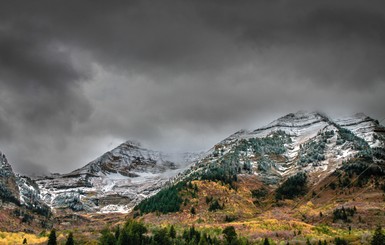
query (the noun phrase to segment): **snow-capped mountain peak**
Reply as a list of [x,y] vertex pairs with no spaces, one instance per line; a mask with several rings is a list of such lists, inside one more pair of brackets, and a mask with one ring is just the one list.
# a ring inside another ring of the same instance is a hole
[[198,155],[191,153],[169,154],[144,148],[138,142],[126,141],[110,151],[109,151],[83,167],[67,174],[54,176],[50,178],[42,178],[37,181],[42,191],[42,194],[51,207],[68,207],[76,211],[92,211],[109,212],[114,211],[123,212],[127,212],[136,204],[144,198],[156,193],[162,186],[179,173],[187,168],[190,162],[194,160]]

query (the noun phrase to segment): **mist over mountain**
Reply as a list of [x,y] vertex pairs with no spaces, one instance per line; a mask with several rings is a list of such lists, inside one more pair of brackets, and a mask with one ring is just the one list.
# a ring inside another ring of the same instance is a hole
[[149,148],[172,152],[203,151],[238,129],[260,127],[282,115],[298,110],[321,110],[330,115],[346,114],[361,111],[380,121],[385,118],[383,105],[385,73],[382,65],[385,61],[384,30],[385,22],[384,3],[380,0],[373,0],[369,3],[357,0],[327,1],[318,2],[305,0],[283,1],[188,1],[169,0],[159,3],[147,1],[71,2],[55,2],[45,0],[37,2],[17,3],[12,1],[1,5],[0,16],[0,147],[14,164],[13,169],[22,174],[49,172],[65,173],[82,166],[127,139],[136,140]]

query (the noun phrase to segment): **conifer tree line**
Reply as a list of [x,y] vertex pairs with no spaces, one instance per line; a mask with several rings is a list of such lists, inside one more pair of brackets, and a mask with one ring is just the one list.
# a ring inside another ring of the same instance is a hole
[[[242,237],[239,237],[234,227],[232,226],[228,226],[224,228],[220,237],[215,236],[211,236],[204,232],[199,231],[193,226],[190,227],[178,232],[173,225],[167,227],[162,227],[150,230],[142,223],[131,219],[125,223],[123,227],[118,226],[113,229],[106,228],[101,231],[101,235],[98,241],[98,244],[103,245],[123,245],[127,244],[144,245],[244,245],[255,244]],[[385,235],[381,226],[377,226],[370,241],[370,245],[385,245]],[[54,228],[50,233],[48,238],[47,245],[58,245],[56,231]],[[76,243],[72,231],[67,236],[65,245],[70,245],[79,244],[81,243]],[[332,244],[343,245],[349,244],[348,241],[340,237],[336,237],[332,243]],[[257,244],[273,244],[270,239],[265,238]],[[329,244],[325,239],[323,242],[319,239],[318,244]],[[24,237],[23,244],[28,244],[28,240]],[[306,244],[312,244],[308,238]],[[285,243],[290,245],[290,242]]]
[[102,234],[99,240],[99,244],[104,245],[121,245],[125,244],[152,245],[231,245],[246,245],[251,243],[244,238],[238,237],[235,229],[233,226],[229,226],[224,229],[221,237],[211,236],[198,230],[193,226],[185,229],[179,232],[178,233],[173,225],[167,227],[159,228],[152,230],[148,230],[146,226],[139,222],[134,220],[128,220],[123,227],[118,226],[118,227],[112,230],[108,229],[104,229],[101,233]]

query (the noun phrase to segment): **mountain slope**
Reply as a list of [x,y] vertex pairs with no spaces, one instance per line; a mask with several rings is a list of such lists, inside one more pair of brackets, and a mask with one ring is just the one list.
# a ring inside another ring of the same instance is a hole
[[[376,225],[385,223],[384,207],[385,169],[384,127],[374,120],[362,114],[358,114],[348,118],[333,120],[322,114],[298,112],[283,117],[262,128],[251,131],[242,130],[230,136],[217,144],[190,168],[173,180],[175,185],[146,200],[136,207],[133,214],[146,223],[162,225],[192,225],[205,231],[209,226],[213,230],[223,229],[231,225],[241,234],[256,242],[262,243],[261,238],[269,237],[279,244],[289,241],[296,244],[305,244],[310,238],[311,245],[323,240],[333,244],[335,237],[341,237],[352,243],[370,243],[370,232]],[[166,200],[177,200],[176,196],[180,198],[180,202],[175,202],[176,207],[164,210],[154,203],[168,204]]]
[[[360,154],[373,156],[373,149],[384,145],[383,135],[373,131],[381,127],[376,121],[360,114],[359,117],[351,117],[350,119],[332,120],[320,113],[312,113],[298,112],[289,114],[274,121],[265,127],[250,131],[242,130],[230,136],[214,146],[210,151],[189,170],[184,174],[193,178],[206,178],[210,171],[224,171],[231,175],[242,173],[254,174],[267,184],[278,184],[286,178],[302,171],[306,172],[315,177],[312,181],[319,181],[341,166],[343,162]],[[366,139],[360,138],[361,135]]]
[[39,188],[35,182],[29,178],[14,173],[5,155],[0,152],[0,227],[2,230],[21,231],[26,231],[30,232],[43,228],[45,229],[51,226],[49,219],[51,216],[51,209],[45,204],[41,198]]
[[74,211],[101,212],[127,212],[134,206],[143,199],[156,193],[171,177],[175,176],[187,167],[188,163],[194,159],[197,155],[187,153],[181,154],[168,154],[143,148],[139,144],[128,141],[105,154],[81,168],[74,171],[68,174],[60,175],[53,175],[47,178],[41,178],[37,180],[39,186],[44,200],[52,207],[58,209],[64,209],[69,208]]

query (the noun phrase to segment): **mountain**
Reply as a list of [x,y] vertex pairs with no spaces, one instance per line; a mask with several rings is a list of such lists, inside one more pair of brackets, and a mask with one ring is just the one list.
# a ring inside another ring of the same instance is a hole
[[126,212],[132,209],[135,205],[148,196],[155,194],[171,178],[175,176],[186,168],[190,162],[194,160],[199,155],[190,153],[176,154],[168,154],[143,148],[137,142],[127,141],[81,168],[70,173],[61,175],[57,174],[46,177],[36,179],[36,182],[39,186],[42,197],[48,205],[57,210],[69,208],[75,211],[98,212]]
[[[255,244],[262,244],[264,238],[268,237],[276,244],[319,244],[323,242],[331,244],[369,244],[372,230],[378,225],[385,222],[384,208],[385,176],[385,128],[377,121],[363,114],[356,114],[349,117],[332,119],[321,113],[296,112],[286,115],[259,129],[238,131],[217,144],[185,171],[174,179],[172,184],[145,200],[135,207],[132,217],[137,217],[145,223],[159,226],[171,225],[185,227],[191,225],[204,232],[212,232],[232,226],[241,235],[246,237]],[[346,243],[338,243],[334,240],[340,238]]]
[[348,117],[333,119],[319,112],[300,112],[286,115],[261,128],[250,130],[241,130],[220,141],[204,154],[185,153],[181,154],[169,154],[147,149],[135,142],[127,141],[84,166],[67,174],[54,174],[33,179],[15,174],[4,155],[0,153],[0,192],[2,203],[0,210],[0,220],[7,221],[4,226],[16,230],[21,230],[39,226],[47,230],[54,224],[62,229],[70,229],[75,225],[88,225],[85,230],[94,229],[94,225],[118,222],[121,216],[107,214],[113,212],[122,212],[153,225],[173,224],[180,226],[188,226],[192,224],[201,229],[212,228],[215,232],[232,224],[240,234],[247,236],[253,241],[261,237],[272,237],[276,242],[289,240],[295,243],[303,243],[310,237],[322,238],[330,242],[338,235],[346,236],[346,226],[352,227],[352,241],[360,239],[363,244],[369,240],[363,235],[372,230],[374,226],[385,222],[383,197],[385,189],[385,128],[376,120],[361,113]]
[[17,179],[15,174],[12,169],[12,168],[4,154],[0,152],[0,199],[3,201],[8,201],[10,202],[19,204],[20,200],[19,199],[20,194],[19,189],[17,183]]
[[181,154],[168,154],[143,148],[138,142],[127,141],[84,166],[67,174],[55,174],[35,179],[38,186],[39,197],[54,210],[66,212],[66,210],[90,212],[128,212],[136,205],[146,198],[155,194],[165,186],[187,179],[210,179],[219,180],[230,183],[241,174],[248,174],[256,177],[265,184],[276,186],[289,177],[299,172],[306,172],[314,183],[318,182],[340,167],[343,162],[359,154],[366,154],[365,150],[384,147],[384,134],[377,131],[383,127],[378,122],[361,113],[348,117],[333,120],[321,113],[315,112],[310,113],[302,111],[286,115],[261,128],[249,131],[243,130],[237,132],[218,143],[214,147],[204,154],[185,153]]
[[51,216],[51,209],[45,204],[41,198],[39,186],[32,180],[28,177],[15,174],[5,155],[0,152],[0,220],[2,221],[0,227],[2,229],[17,231],[24,231],[31,232],[37,229],[50,227],[51,223],[49,220]]
[[276,120],[266,126],[252,131],[242,130],[235,133],[217,144],[184,175],[196,178],[208,178],[212,171],[224,171],[232,175],[245,173],[256,175],[266,184],[276,185],[288,177],[302,171],[318,177],[314,181],[320,181],[324,177],[339,168],[343,162],[360,154],[370,154],[378,148],[383,149],[385,141],[384,133],[379,131],[384,128],[377,121],[362,114],[357,114],[351,117],[333,120],[321,113],[315,112],[301,112],[291,113]]

